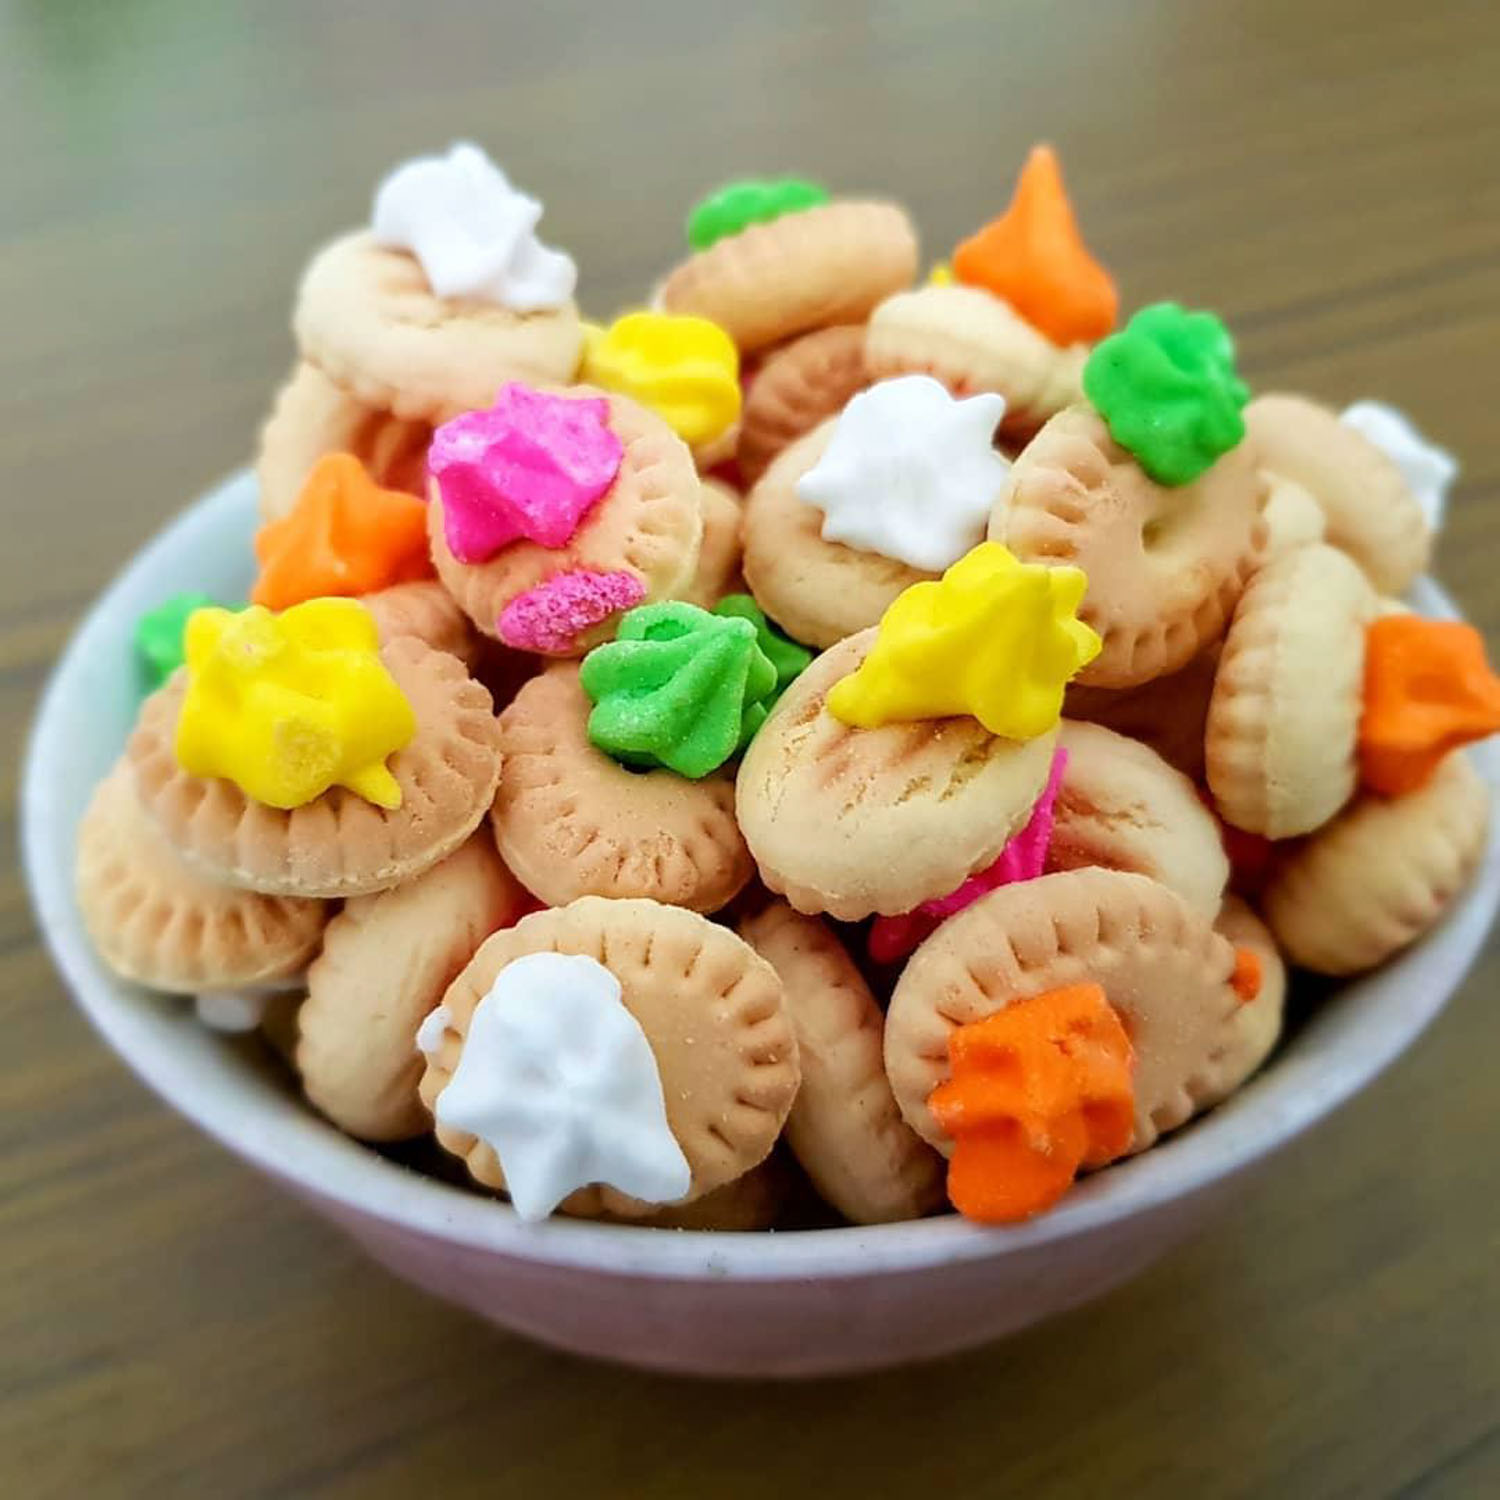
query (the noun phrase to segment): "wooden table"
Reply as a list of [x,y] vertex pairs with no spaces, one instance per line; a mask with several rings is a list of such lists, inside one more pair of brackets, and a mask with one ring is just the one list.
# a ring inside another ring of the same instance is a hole
[[[1168,296],[1219,309],[1238,335],[1251,382],[1398,402],[1466,461],[1438,568],[1475,620],[1500,637],[1500,437],[1493,404],[1500,331],[1500,8],[1456,3],[821,4],[775,0],[744,6],[232,5],[16,2],[0,7],[0,505],[0,718],[17,745],[49,663],[95,590],[172,512],[249,453],[256,422],[291,355],[286,318],[297,268],[315,242],[364,216],[372,184],[393,160],[473,134],[547,200],[546,233],[579,255],[586,305],[604,314],[639,294],[678,251],[683,210],[704,187],[735,171],[791,169],[904,198],[938,253],[999,205],[1031,140],[1058,142],[1092,243],[1119,273],[1128,306]],[[974,1357],[859,1382],[777,1390],[630,1378],[527,1346],[408,1291],[148,1097],[73,1011],[35,937],[19,876],[7,870],[0,905],[5,1057],[0,1074],[0,1493],[16,1496],[776,1495],[1475,1495],[1500,1489],[1500,1200],[1496,1193],[1497,949],[1395,1073],[1287,1153],[1209,1234],[1109,1300]]]

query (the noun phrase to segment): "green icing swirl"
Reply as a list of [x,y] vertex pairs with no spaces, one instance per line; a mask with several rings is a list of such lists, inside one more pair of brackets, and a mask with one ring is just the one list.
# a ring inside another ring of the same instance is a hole
[[727,184],[699,202],[690,213],[687,223],[687,235],[690,246],[695,252],[705,250],[721,239],[736,235],[753,224],[770,221],[787,214],[806,210],[829,202],[829,193],[819,185],[805,179],[788,177],[771,180],[742,179]]
[[681,601],[663,601],[634,608],[623,615],[615,640],[592,650],[581,663],[580,680],[593,705],[586,730],[593,745],[625,764],[641,767],[665,767],[693,780],[708,775],[741,750],[764,721],[778,681],[778,670],[758,645],[758,631],[752,620],[717,615]]
[[756,626],[758,646],[776,670],[776,685],[766,704],[768,709],[813,660],[813,652],[788,637],[775,627],[749,594],[733,594],[721,598],[712,611],[716,615],[750,620]]
[[147,692],[156,691],[184,661],[183,637],[188,617],[200,608],[217,606],[219,602],[208,595],[196,592],[183,592],[172,596],[140,617],[135,627],[133,643],[139,674]]
[[1104,419],[1114,440],[1130,452],[1150,477],[1165,486],[1180,486],[1193,481],[1244,438],[1245,428],[1242,411],[1250,393],[1235,371],[1233,339],[1222,322],[1210,312],[1190,312],[1171,302],[1152,305],[1138,312],[1124,329],[1097,344],[1082,373],[1085,394]]

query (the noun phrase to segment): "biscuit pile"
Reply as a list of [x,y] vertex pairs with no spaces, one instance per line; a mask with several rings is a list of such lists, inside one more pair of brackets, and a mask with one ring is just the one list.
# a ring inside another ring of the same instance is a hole
[[241,609],[183,593],[142,619],[135,644],[150,696],[79,831],[78,898],[102,960],[125,979],[195,1000],[208,1025],[263,1032],[292,1063],[309,1103],[351,1136],[378,1144],[428,1136],[527,1219],[561,1213],[712,1230],[775,1227],[807,1182],[835,1215],[860,1224],[912,1219],[952,1205],[979,1222],[1010,1223],[1046,1210],[1083,1174],[1140,1151],[1236,1090],[1274,1050],[1290,965],[1341,976],[1374,967],[1439,922],[1482,856],[1490,799],[1460,747],[1500,729],[1500,686],[1469,626],[1418,619],[1399,600],[1427,560],[1454,464],[1390,409],[1366,402],[1339,416],[1300,396],[1249,396],[1218,318],[1161,303],[1121,322],[1114,282],[1083,245],[1051,151],[1033,152],[1008,208],[919,283],[918,238],[904,210],[791,179],[732,183],[692,212],[686,255],[641,309],[603,328],[579,318],[572,259],[537,238],[541,209],[474,146],[404,164],[379,187],[370,225],[323,248],[304,274],[293,321],[300,356],[261,434],[257,582]]

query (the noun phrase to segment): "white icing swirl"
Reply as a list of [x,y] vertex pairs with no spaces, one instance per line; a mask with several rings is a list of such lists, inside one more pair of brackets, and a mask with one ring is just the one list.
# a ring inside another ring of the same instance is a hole
[[691,1183],[691,1169],[668,1123],[660,1073],[644,1031],[623,1003],[620,982],[607,968],[587,956],[538,953],[519,958],[504,968],[474,1011],[454,1073],[435,1101],[436,1121],[487,1142],[499,1158],[513,1206],[523,1220],[542,1220],[574,1189],[604,1183],[645,1202],[664,1203],[683,1198]]
[[451,1021],[451,1015],[445,1004],[439,1004],[423,1018],[415,1034],[415,1048],[425,1056],[431,1056],[440,1050],[443,1038]]
[[305,977],[299,974],[285,979],[237,988],[207,989],[198,992],[194,997],[195,1010],[199,1022],[209,1029],[226,1034],[244,1034],[255,1031],[263,1023],[270,999],[305,988]]
[[480,147],[462,141],[453,145],[446,156],[420,157],[402,164],[386,177],[376,192],[372,220],[373,235],[384,245],[410,251],[420,263],[434,292],[440,297],[469,297],[487,300],[522,313],[562,307],[572,299],[578,274],[571,256],[543,244],[534,233],[543,211],[540,201],[516,189]]
[[1452,454],[1428,441],[1404,413],[1385,403],[1367,400],[1352,404],[1340,415],[1340,420],[1385,453],[1397,465],[1408,487],[1418,502],[1431,531],[1436,532],[1442,527],[1448,490],[1459,472],[1459,464]]
[[992,443],[1006,405],[1003,395],[986,393],[959,400],[930,375],[908,375],[885,380],[854,396],[840,413],[831,439],[819,462],[796,483],[798,498],[823,511],[822,537],[865,551],[881,554],[926,571],[941,572],[983,540],[990,512],[1006,481],[1010,466]]

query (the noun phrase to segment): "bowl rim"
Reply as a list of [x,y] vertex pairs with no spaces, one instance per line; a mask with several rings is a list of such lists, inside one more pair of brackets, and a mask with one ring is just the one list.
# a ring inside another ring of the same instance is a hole
[[[23,867],[44,939],[78,1005],[115,1052],[159,1097],[229,1149],[306,1197],[325,1200],[345,1224],[369,1219],[451,1245],[551,1265],[651,1278],[759,1281],[850,1278],[906,1272],[1027,1252],[1098,1231],[1195,1195],[1264,1159],[1366,1086],[1415,1040],[1454,994],[1481,947],[1500,899],[1500,819],[1492,819],[1485,857],[1463,898],[1431,934],[1310,1017],[1287,1052],[1223,1104],[1148,1152],[1079,1183],[1055,1209],[1023,1225],[989,1229],[952,1215],[894,1224],[770,1232],[651,1231],[634,1226],[558,1218],[528,1225],[506,1204],[419,1174],[345,1137],[298,1100],[293,1107],[266,1082],[251,1102],[217,1091],[191,1053],[134,1023],[142,993],[105,972],[94,957],[73,898],[72,859],[54,857],[49,836],[81,815],[48,770],[67,754],[67,722],[85,664],[99,652],[119,649],[112,618],[166,560],[254,522],[257,494],[253,475],[240,469],[179,514],[132,557],[91,604],[49,676],[25,748],[20,804]],[[1356,1030],[1361,1044],[1332,1067],[1301,1057],[1324,1031]],[[1454,603],[1435,582],[1423,577],[1413,589],[1413,603],[1426,614],[1458,619]],[[1490,787],[1500,786],[1500,750],[1493,741],[1470,750]],[[1433,965],[1443,971],[1440,983],[1401,983]]]

